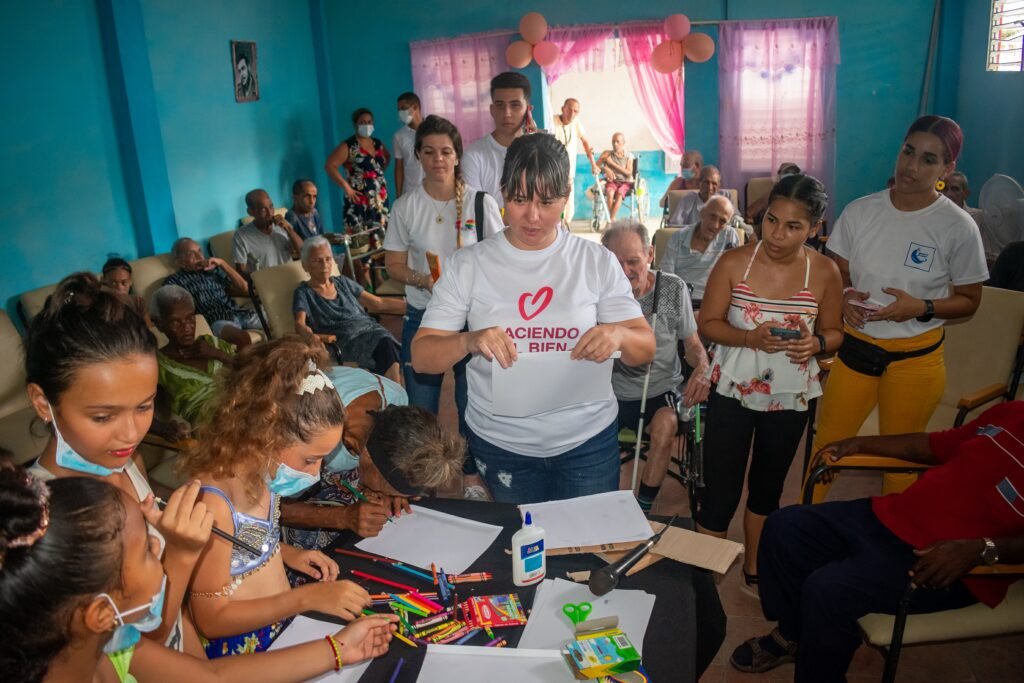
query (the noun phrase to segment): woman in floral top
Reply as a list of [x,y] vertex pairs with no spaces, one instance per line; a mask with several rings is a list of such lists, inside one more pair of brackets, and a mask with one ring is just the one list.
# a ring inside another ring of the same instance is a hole
[[[389,199],[385,173],[391,159],[390,153],[381,141],[374,136],[373,114],[369,109],[361,108],[352,113],[352,121],[357,133],[345,140],[334,149],[327,160],[325,168],[330,178],[343,189],[345,194],[344,221],[348,232],[357,232],[376,226],[386,227],[389,210]],[[347,180],[338,169],[343,166],[347,174]]]
[[792,175],[781,180],[772,190],[763,224],[763,241],[726,252],[711,272],[700,310],[699,326],[702,336],[716,344],[709,370],[714,388],[709,401],[705,472],[706,489],[696,519],[701,532],[724,537],[742,494],[743,478],[750,457],[747,507],[744,513],[745,550],[743,571],[746,584],[752,591],[757,582],[757,552],[759,538],[766,516],[778,508],[783,484],[806,426],[808,402],[822,394],[815,355],[838,348],[842,340],[842,283],[835,262],[805,246],[805,241],[819,230],[828,198],[820,181],[805,175]]

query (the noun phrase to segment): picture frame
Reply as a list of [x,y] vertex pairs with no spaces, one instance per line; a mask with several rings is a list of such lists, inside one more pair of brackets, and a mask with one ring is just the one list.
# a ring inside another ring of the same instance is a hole
[[253,41],[239,41],[231,40],[231,49],[232,82],[235,95],[235,101],[239,103],[259,101],[259,83],[257,59],[257,44]]

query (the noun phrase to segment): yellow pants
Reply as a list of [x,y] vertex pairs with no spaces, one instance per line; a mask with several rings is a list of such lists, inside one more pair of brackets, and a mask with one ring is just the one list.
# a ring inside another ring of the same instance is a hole
[[[946,380],[943,346],[929,354],[891,363],[880,378],[855,372],[837,358],[829,374],[824,394],[819,405],[814,452],[832,442],[856,436],[868,416],[877,405],[880,435],[925,432],[928,423],[944,392]],[[899,339],[877,339],[846,327],[844,332],[893,352],[905,352],[929,347],[938,342],[944,334],[941,327],[911,338]],[[883,494],[902,491],[917,479],[914,474],[886,474],[883,483]],[[817,485],[814,492],[813,503],[822,502],[829,490],[828,485]]]

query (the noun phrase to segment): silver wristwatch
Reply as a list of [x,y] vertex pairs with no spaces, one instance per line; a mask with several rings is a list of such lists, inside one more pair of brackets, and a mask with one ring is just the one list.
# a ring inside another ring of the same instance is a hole
[[981,558],[984,563],[989,566],[996,565],[999,561],[999,555],[998,550],[994,542],[989,538],[982,538],[985,546],[981,553]]

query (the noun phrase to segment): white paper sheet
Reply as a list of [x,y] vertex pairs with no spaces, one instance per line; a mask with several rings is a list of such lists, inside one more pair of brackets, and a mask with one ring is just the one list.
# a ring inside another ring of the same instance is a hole
[[567,663],[558,650],[541,650],[473,647],[446,645],[429,645],[418,679],[422,683],[445,683],[453,681],[471,681],[481,683],[569,683],[575,680]]
[[589,602],[592,606],[592,611],[587,618],[592,619],[613,616],[618,617],[619,627],[629,638],[638,652],[642,653],[643,642],[655,602],[655,596],[643,591],[616,589],[603,596],[594,596],[587,586],[560,579],[547,579],[538,586],[531,612],[519,644],[521,648],[550,649],[562,648],[574,637],[575,627],[568,617],[562,612],[562,605]]
[[537,504],[519,505],[521,516],[530,511],[533,523],[545,530],[545,546],[550,549],[644,540],[653,535],[649,523],[631,491],[615,491],[605,493]]
[[[600,363],[582,360],[571,360],[569,351],[563,352],[519,353],[516,361],[511,367],[503,369],[496,361],[492,361],[492,412],[497,415],[516,417],[526,417],[573,405],[608,400],[611,395],[611,378],[613,359]],[[617,351],[612,358],[621,356]]]
[[501,532],[501,527],[466,519],[414,505],[412,514],[406,514],[385,525],[378,537],[364,539],[355,546],[360,549],[423,568],[430,568],[432,563],[452,574],[463,573],[482,555]]
[[[273,643],[268,650],[275,650],[312,641],[321,640],[330,634],[336,633],[342,627],[337,624],[317,620],[299,615],[293,621]],[[370,664],[370,660],[356,665],[347,665],[339,672],[330,672],[310,680],[315,682],[334,683],[356,683]]]

